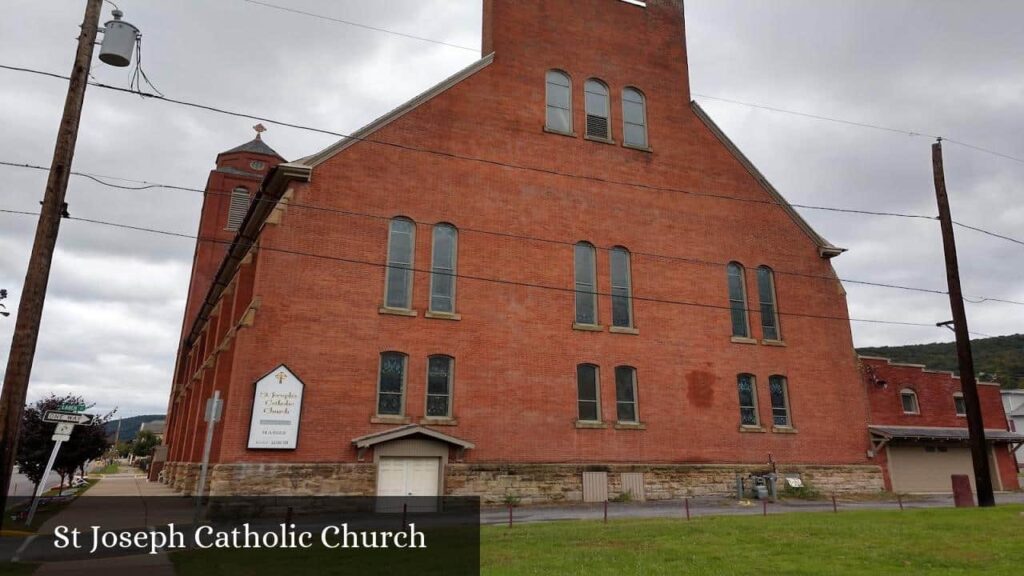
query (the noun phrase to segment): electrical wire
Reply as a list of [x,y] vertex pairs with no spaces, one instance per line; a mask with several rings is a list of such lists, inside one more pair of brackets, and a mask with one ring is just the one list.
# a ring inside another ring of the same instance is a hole
[[[131,190],[142,190],[156,188],[161,188],[230,197],[231,193],[155,183],[149,181],[71,171],[72,175],[84,177],[103,185],[118,189]],[[886,283],[842,278],[831,275],[806,273],[773,268],[773,272],[777,274],[834,281],[838,280],[845,283],[943,295],[948,295],[947,291]],[[459,227],[459,231],[529,241],[569,246],[574,246],[578,242],[567,240],[561,240],[467,227]],[[288,201],[287,207],[320,211],[344,216],[368,218],[383,221],[390,221],[394,216],[367,213]],[[727,266],[731,262],[724,262],[641,251],[630,251],[630,255],[718,267]],[[1024,302],[998,298],[979,296],[965,296],[965,301],[974,304],[994,302],[1024,306]],[[49,171],[45,167],[37,165],[0,161],[0,165]],[[101,178],[113,179],[141,184],[142,186],[125,186],[105,182]],[[436,223],[419,220],[409,219],[416,225],[434,227]],[[595,246],[596,250],[613,251],[616,247]],[[256,201],[274,203],[274,200],[264,198]]]
[[[398,268],[416,273],[435,273],[431,270],[411,267],[397,267],[389,264],[358,259],[327,255],[276,247],[265,247],[254,243],[246,246],[257,250],[385,269]],[[76,216],[69,216],[64,219],[116,228],[195,240],[202,242],[226,245],[233,245],[234,241],[220,240],[187,234]],[[575,294],[577,289],[528,282],[456,273],[446,274],[452,278],[552,291]],[[892,325],[924,327],[935,327],[935,324],[873,319],[867,319],[777,311],[779,316]],[[732,306],[631,295],[630,299],[634,301],[723,310],[733,310]],[[0,209],[0,213],[39,215],[35,213],[4,209]],[[596,296],[610,297],[617,296],[609,292],[591,292]],[[758,310],[745,309],[750,314]]]
[[[261,116],[223,109],[208,105],[190,102],[90,81],[90,85],[109,90],[136,95],[155,100],[237,117],[323,134],[345,139],[459,160],[469,161],[518,170],[534,172],[559,177],[573,178],[598,183],[631,187],[661,192],[682,194],[691,196],[786,208],[775,200],[739,197],[722,194],[659,186],[635,182],[622,181],[589,175],[568,173],[552,169],[509,163],[496,160],[424,148],[337,132],[273,119]],[[802,204],[792,206],[804,209],[867,215],[900,217],[916,219],[937,220],[935,216],[831,207]],[[31,69],[0,64],[1,69],[37,74],[67,80],[68,76]]]
[[432,39],[368,25],[342,19],[314,13],[288,7],[255,0],[241,0],[247,3],[305,16],[373,31],[390,34],[406,38],[450,47],[469,51],[479,53],[480,49]]

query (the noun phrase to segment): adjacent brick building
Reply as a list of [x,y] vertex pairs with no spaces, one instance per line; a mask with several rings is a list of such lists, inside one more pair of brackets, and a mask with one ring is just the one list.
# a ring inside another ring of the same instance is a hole
[[[199,242],[169,411],[167,481],[189,491],[202,453],[204,403],[216,390],[226,403],[212,446],[211,493],[480,494],[493,501],[511,494],[530,501],[594,498],[626,490],[652,499],[731,491],[735,475],[766,469],[770,460],[825,490],[881,490],[882,468],[869,456],[868,403],[851,338],[845,295],[829,260],[843,252],[812,230],[690,98],[681,0],[484,0],[483,58],[348,138],[306,159],[285,163],[259,140],[219,156],[203,212]],[[255,194],[237,233],[228,224],[231,188],[242,184]]]
[[[974,483],[971,455],[967,440],[966,407],[958,377],[947,371],[928,370],[924,365],[894,363],[885,358],[861,357],[870,412],[870,429],[875,458],[885,471],[886,488],[900,492],[947,492],[951,490],[950,474],[967,474]],[[1015,490],[1019,488],[1017,471],[1013,453],[1024,441],[1024,436],[1009,430],[998,383],[979,382],[978,388],[987,440],[994,488],[998,490]]]

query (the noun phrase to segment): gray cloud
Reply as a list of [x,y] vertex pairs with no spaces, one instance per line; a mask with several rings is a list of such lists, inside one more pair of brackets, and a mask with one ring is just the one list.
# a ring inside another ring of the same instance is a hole
[[[687,0],[687,27],[693,92],[942,135],[1024,156],[1022,40],[1019,31],[1024,5],[1007,0],[976,3],[872,0],[863,2]],[[471,52],[284,13],[237,0],[162,3],[121,1],[126,17],[144,31],[144,66],[157,88],[170,96],[343,132],[358,128],[476,59]],[[165,409],[194,244],[190,240],[148,235],[71,221],[63,224],[29,396],[72,390],[128,415]],[[697,99],[768,177],[792,202],[935,214],[928,140]],[[217,153],[249,139],[253,122],[89,88],[75,163],[75,169],[202,188]],[[937,224],[932,222],[807,211],[802,213],[824,237],[851,250],[834,261],[842,277],[944,289],[945,277]],[[1024,228],[1024,206],[1015,200],[1024,165],[949,144],[945,146],[947,174],[956,219],[1020,237]],[[480,45],[478,0],[393,0],[377,1],[279,0],[288,6],[466,46]],[[63,101],[63,82],[0,70],[0,159],[48,165]],[[82,2],[12,0],[4,8],[19,17],[0,20],[0,62],[64,73],[70,69]],[[114,190],[74,177],[67,197],[73,215],[194,234],[201,205],[200,194],[162,190]],[[964,230],[957,231],[966,292],[1024,300],[1023,248]],[[847,291],[852,316],[931,323],[949,318],[945,296],[849,285]],[[34,227],[33,218],[0,214],[0,287],[7,287],[16,306]],[[2,208],[36,210],[45,182],[44,173],[3,167]],[[943,329],[853,324],[857,345],[898,344],[952,339]],[[1021,332],[1024,307],[987,303],[968,307],[972,330],[990,334]],[[334,141],[332,137],[272,126],[265,139],[288,159],[307,155]],[[96,80],[126,87],[129,71],[95,65]],[[14,318],[0,320],[0,346],[5,360]]]

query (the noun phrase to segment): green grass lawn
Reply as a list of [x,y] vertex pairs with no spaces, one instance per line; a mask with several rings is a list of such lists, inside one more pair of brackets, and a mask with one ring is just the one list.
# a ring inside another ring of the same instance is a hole
[[[1020,574],[1024,563],[1024,506],[1005,506],[994,509],[946,509],[797,513],[770,515],[703,517],[688,521],[679,519],[622,520],[609,522],[577,521],[485,527],[481,529],[480,570],[483,575],[709,575],[837,575]],[[262,551],[188,551],[171,555],[178,576],[215,574],[226,576],[269,574],[396,574],[411,566],[416,574],[459,574],[413,553],[390,556],[387,565],[339,551],[310,550],[298,552]]]
[[594,574],[739,575],[751,574],[784,575],[981,574],[1020,574],[1024,562],[1024,506],[1006,506],[993,509],[947,509],[895,511],[856,511],[833,513],[800,513],[768,516],[706,517],[691,520],[633,520],[608,522],[567,522],[484,528],[482,536],[482,573],[487,575]]
[[93,473],[100,474],[117,474],[119,471],[119,467],[118,463],[114,462],[103,467],[93,471]]

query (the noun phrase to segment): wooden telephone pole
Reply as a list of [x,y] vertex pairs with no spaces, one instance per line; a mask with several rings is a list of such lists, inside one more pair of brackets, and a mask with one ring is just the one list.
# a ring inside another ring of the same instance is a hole
[[16,455],[17,443],[36,346],[52,260],[62,214],[66,212],[65,197],[73,159],[89,72],[98,31],[102,0],[87,0],[86,8],[67,94],[30,259],[24,283],[0,400],[0,513],[6,509],[7,497]]
[[953,226],[945,184],[941,140],[932,145],[933,170],[946,265],[948,289],[955,332],[961,387],[966,407],[969,437],[979,507],[990,507],[995,505],[983,420],[977,387],[967,321],[961,287]]

